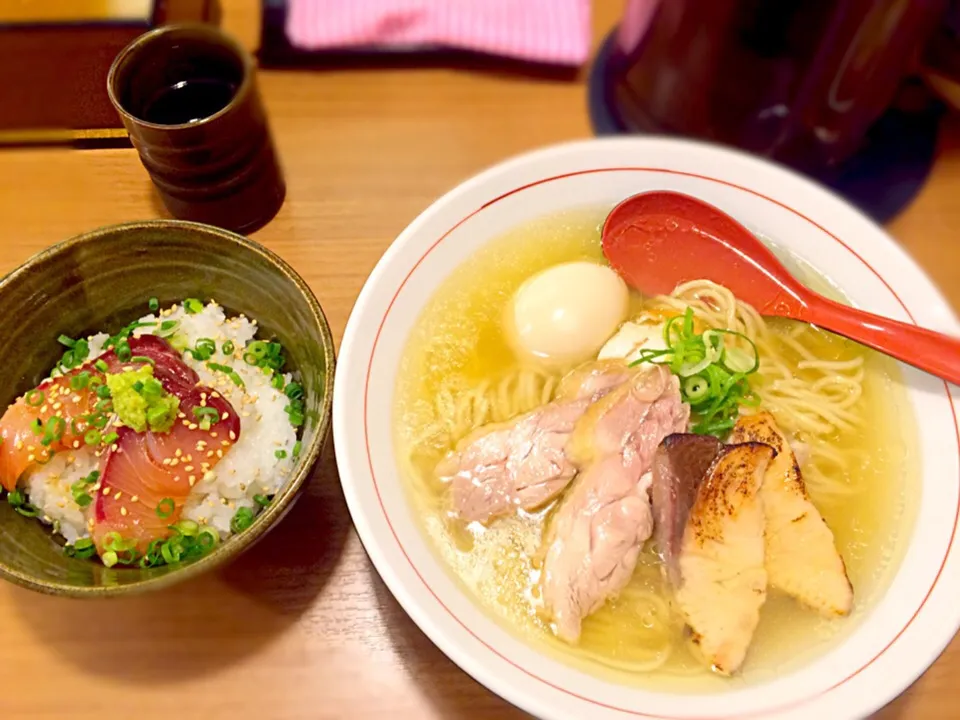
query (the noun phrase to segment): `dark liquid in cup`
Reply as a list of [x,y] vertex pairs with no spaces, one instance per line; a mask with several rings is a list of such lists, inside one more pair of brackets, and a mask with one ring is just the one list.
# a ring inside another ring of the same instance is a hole
[[176,125],[196,122],[217,113],[229,104],[237,89],[237,84],[220,78],[200,78],[180,81],[161,89],[146,103],[143,113],[143,119],[149,122],[162,125]]

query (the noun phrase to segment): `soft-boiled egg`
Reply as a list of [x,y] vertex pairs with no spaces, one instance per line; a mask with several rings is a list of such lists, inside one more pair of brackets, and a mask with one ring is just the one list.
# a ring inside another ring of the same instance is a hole
[[506,309],[505,321],[511,343],[518,354],[533,358],[545,365],[556,367],[569,366],[593,357],[626,317],[628,311],[629,293],[625,282],[610,268],[593,262],[578,261],[560,264],[542,271],[525,281],[517,291]]

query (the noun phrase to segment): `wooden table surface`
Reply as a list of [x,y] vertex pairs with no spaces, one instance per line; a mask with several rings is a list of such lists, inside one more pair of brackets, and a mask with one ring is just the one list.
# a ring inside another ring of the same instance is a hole
[[[353,531],[331,456],[321,466],[301,502],[270,536],[225,571],[149,596],[93,604],[41,596],[4,583],[0,591],[0,718],[55,718],[61,720],[192,718],[496,718],[505,720],[526,717],[457,669],[410,621],[378,578]],[[537,146],[590,135],[583,78],[569,82],[444,69],[262,73],[262,88],[288,178],[288,199],[277,218],[254,236],[294,264],[316,292],[339,339],[362,283],[391,240],[436,197],[479,170],[506,157]],[[134,151],[45,149],[0,151],[0,273],[5,273],[50,244],[96,226],[163,215]],[[889,229],[945,291],[955,307],[960,306],[960,202],[960,121],[953,119],[944,127],[940,157],[922,193]],[[919,682],[878,716],[885,718],[960,718],[960,641],[956,641]],[[226,0],[225,26],[253,47],[259,34],[254,1]],[[596,39],[613,24],[620,2],[596,2]]]

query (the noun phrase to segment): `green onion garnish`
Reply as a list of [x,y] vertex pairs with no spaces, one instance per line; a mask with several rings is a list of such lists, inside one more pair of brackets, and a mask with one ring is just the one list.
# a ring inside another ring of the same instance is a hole
[[235,346],[233,342],[228,340],[223,344],[222,349],[222,353],[229,356],[233,354],[235,350]]
[[41,512],[39,508],[27,502],[23,502],[13,507],[15,511],[25,517],[35,517],[39,516]]
[[86,432],[84,436],[84,441],[86,445],[99,445],[103,437],[98,429],[93,429]]
[[103,444],[107,445],[111,445],[116,442],[118,438],[118,434],[115,432],[111,432],[103,436]]
[[174,527],[178,532],[184,536],[193,537],[197,535],[199,530],[199,525],[194,521],[187,519],[183,519]]
[[94,427],[101,430],[105,428],[109,422],[109,417],[101,412],[94,415],[90,418],[90,424]]
[[67,343],[64,341],[69,341],[68,349],[61,358],[60,365],[63,368],[68,370],[78,366],[84,362],[89,354],[89,345],[87,340],[83,339],[73,340],[64,336],[60,336],[59,340],[62,345]]
[[48,419],[44,427],[44,436],[41,440],[41,445],[48,446],[54,442],[60,441],[66,428],[66,420],[55,416]]
[[254,502],[262,507],[266,507],[271,503],[271,498],[261,494],[258,494],[253,497]]
[[88,385],[90,381],[91,375],[88,371],[81,371],[80,373],[70,378],[70,388],[76,391],[85,389]]
[[148,364],[155,367],[155,362],[152,358],[145,356],[140,355],[130,356],[130,362],[137,363],[141,363]]
[[244,388],[245,384],[239,374],[229,366],[223,365],[216,363],[207,363],[207,367],[211,370],[224,373],[238,386]]
[[209,417],[215,423],[219,421],[219,414],[217,409],[210,407],[195,407],[191,410],[197,419],[201,419],[205,417]]
[[112,567],[117,564],[119,560],[118,556],[116,552],[111,550],[106,552],[101,556],[101,560],[104,565],[108,568]]
[[271,386],[275,389],[279,390],[283,390],[284,386],[284,378],[281,374],[277,373],[271,379]]
[[15,508],[20,506],[23,504],[24,500],[23,494],[18,490],[9,491],[7,499],[9,504]]
[[195,359],[199,361],[207,361],[216,351],[216,344],[211,338],[200,338],[193,349],[188,349],[186,352],[190,353],[193,357]]
[[193,298],[188,298],[183,301],[183,307],[187,314],[197,314],[203,310],[203,303],[199,299]]
[[39,407],[45,402],[45,396],[44,392],[34,388],[25,394],[24,398],[27,405],[33,407]]
[[159,308],[159,300],[155,297],[151,297],[148,302],[148,306],[151,312],[157,312]]
[[255,518],[253,511],[250,508],[242,507],[237,510],[230,522],[231,530],[235,533],[241,532],[251,526]]
[[[663,350],[641,349],[639,358],[634,364],[645,362],[665,365],[681,379],[681,397],[691,406],[691,415],[694,422],[691,432],[722,437],[736,424],[740,406],[755,406],[760,400],[750,387],[748,376],[759,369],[759,354],[753,342],[740,333],[724,329],[709,329],[701,333],[695,333],[693,309],[688,307],[684,315],[670,318],[664,326],[663,337],[668,349]],[[752,352],[748,353],[725,342],[725,337],[736,337],[748,344]]]
[[158,504],[156,508],[156,513],[159,518],[164,519],[172,515],[175,509],[175,503],[172,498],[167,497],[162,499]]
[[95,367],[102,372],[106,372],[109,368],[108,364],[102,359],[98,359],[95,363]]
[[143,382],[139,381],[136,381],[132,386],[134,391],[138,393],[138,394],[142,392],[144,386]]
[[92,557],[96,552],[95,544],[91,538],[82,538],[77,540],[73,546],[75,556],[82,559],[86,559]]
[[103,399],[109,399],[111,396],[111,391],[107,385],[102,385],[97,388],[96,394],[98,398]]
[[292,450],[292,454],[295,459],[300,455],[302,448],[302,442],[299,440],[295,442]]
[[129,362],[132,358],[132,353],[129,344],[126,340],[124,340],[117,344],[115,350],[118,360],[123,363]]
[[285,395],[292,400],[301,399],[304,395],[304,391],[302,386],[295,382],[290,382],[283,391]]
[[286,450],[282,449],[279,449],[275,451],[275,457],[278,459],[284,459],[288,456]]
[[43,423],[39,418],[35,418],[30,424],[29,426],[31,430],[34,435],[40,435],[43,431]]
[[158,335],[161,337],[168,337],[175,332],[179,324],[179,322],[175,320],[168,320],[161,322]]
[[204,553],[214,548],[219,542],[219,534],[215,529],[208,526],[201,529],[197,536],[197,543],[198,545]]
[[69,337],[62,333],[57,340],[60,344],[68,348],[73,348],[77,341]]

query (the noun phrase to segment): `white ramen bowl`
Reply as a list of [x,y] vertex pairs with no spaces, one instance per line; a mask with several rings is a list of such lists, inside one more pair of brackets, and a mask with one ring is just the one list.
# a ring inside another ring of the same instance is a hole
[[482,245],[524,222],[575,207],[609,205],[642,191],[664,189],[687,193],[715,205],[816,268],[861,308],[937,330],[956,334],[959,326],[947,303],[918,266],[872,221],[821,187],[789,171],[737,152],[692,142],[654,138],[579,141],[530,153],[493,167],[446,194],[422,214],[395,240],[366,282],[350,318],[342,344],[334,398],[334,434],[341,479],[352,516],[367,552],[392,593],[430,639],[464,670],[497,694],[538,717],[563,720],[645,718],[862,718],[890,701],[932,664],[960,627],[960,553],[956,536],[960,506],[960,440],[957,388],[904,366],[909,402],[918,421],[921,499],[906,553],[889,587],[851,634],[813,661],[765,683],[738,686],[724,693],[681,695],[622,686],[576,670],[528,646],[488,616],[457,583],[423,534],[399,479],[391,422],[398,362],[415,320],[444,279]]

